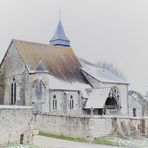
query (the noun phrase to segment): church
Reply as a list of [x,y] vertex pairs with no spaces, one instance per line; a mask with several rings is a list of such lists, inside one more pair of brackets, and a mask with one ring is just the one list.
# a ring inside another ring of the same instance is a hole
[[59,20],[54,36],[51,39],[48,44],[44,44],[26,41],[17,40],[13,39],[10,44],[4,56],[0,66],[0,103],[6,105],[10,105],[33,106],[35,111],[38,112],[59,114],[78,115],[121,115],[128,116],[128,87],[129,83],[120,77],[116,75],[110,71],[94,65],[88,62],[77,57],[72,49],[70,45],[70,41],[65,34],[63,26],[61,20]]

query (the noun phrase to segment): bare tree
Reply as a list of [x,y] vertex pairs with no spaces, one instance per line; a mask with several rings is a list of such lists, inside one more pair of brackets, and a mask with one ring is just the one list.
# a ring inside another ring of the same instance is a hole
[[106,62],[98,61],[96,64],[96,66],[107,70],[111,72],[117,76],[124,80],[127,80],[127,77],[116,67],[112,64]]

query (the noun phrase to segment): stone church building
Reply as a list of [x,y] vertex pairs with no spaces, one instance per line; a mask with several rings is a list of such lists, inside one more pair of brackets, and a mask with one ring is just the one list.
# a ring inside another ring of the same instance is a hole
[[17,40],[12,40],[4,57],[1,63],[0,68],[0,103],[7,105],[16,105],[33,106],[35,111],[52,113],[59,114],[82,115],[124,115],[128,115],[128,82],[127,82],[106,69],[100,68],[85,61],[77,57],[70,46],[70,40],[66,36],[64,31],[63,26],[61,21],[59,21],[55,33],[53,37],[48,44],[44,44],[32,42]]

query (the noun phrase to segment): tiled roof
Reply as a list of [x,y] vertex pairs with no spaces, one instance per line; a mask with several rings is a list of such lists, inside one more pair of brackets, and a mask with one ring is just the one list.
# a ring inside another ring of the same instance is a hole
[[58,46],[49,45],[31,42],[26,41],[14,40],[13,41],[17,49],[18,50],[20,55],[29,69],[30,71],[34,71],[40,60],[41,61],[42,61],[47,69],[50,75],[54,76],[54,77],[65,81],[72,82],[78,82],[87,84],[87,80],[86,79],[83,75],[80,69],[81,65],[79,62],[72,49],[68,47]]

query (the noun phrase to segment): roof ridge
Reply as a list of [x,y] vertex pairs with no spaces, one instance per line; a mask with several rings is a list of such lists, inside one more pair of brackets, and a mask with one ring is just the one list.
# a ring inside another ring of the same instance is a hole
[[[12,39],[12,41],[17,42],[23,42],[31,44],[34,44],[47,46],[51,46],[55,48],[65,48],[64,46],[55,46],[51,44],[41,43],[36,42],[32,41],[21,40],[17,39]],[[68,48],[69,48],[73,49],[71,47],[65,47]]]
[[49,46],[49,44],[44,43],[40,43],[32,41],[29,41],[17,39],[12,39],[12,41],[16,42],[14,41],[24,42],[37,44],[45,45]]

